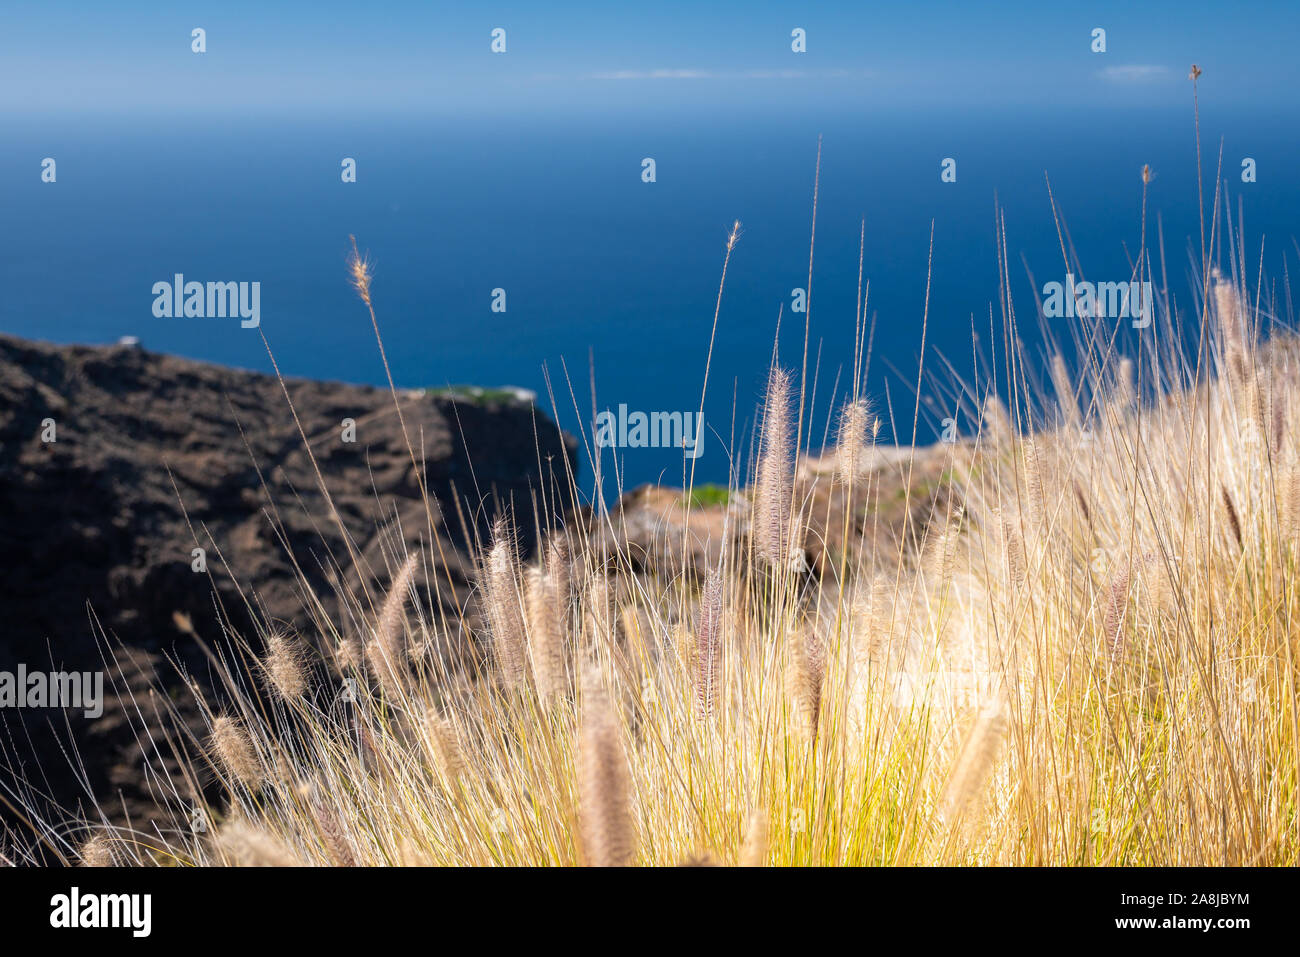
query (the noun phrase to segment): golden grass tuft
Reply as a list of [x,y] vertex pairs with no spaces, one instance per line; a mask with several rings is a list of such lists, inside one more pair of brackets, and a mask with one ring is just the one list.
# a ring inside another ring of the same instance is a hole
[[251,790],[258,788],[264,780],[263,771],[246,728],[238,718],[224,714],[214,721],[211,734],[212,749],[219,763],[230,776]]
[[526,656],[524,616],[519,581],[519,565],[513,531],[507,519],[502,516],[493,526],[491,543],[480,583],[499,673],[505,686],[514,689],[522,688],[526,680]]
[[295,701],[303,697],[308,688],[307,651],[301,642],[294,636],[279,630],[273,630],[266,638],[267,653],[262,661],[268,683],[275,694],[285,701]]
[[789,564],[792,541],[792,491],[793,439],[791,422],[792,388],[790,374],[776,366],[770,373],[766,394],[763,427],[763,446],[758,468],[753,519],[755,552],[773,568],[784,568]]
[[582,829],[582,842],[587,862],[592,866],[607,867],[633,864],[636,854],[635,824],[630,807],[631,784],[626,754],[621,735],[609,698],[597,669],[591,665],[583,676],[578,765],[579,810]]

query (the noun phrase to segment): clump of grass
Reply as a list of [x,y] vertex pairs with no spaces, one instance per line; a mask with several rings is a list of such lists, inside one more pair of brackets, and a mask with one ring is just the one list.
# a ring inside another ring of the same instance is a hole
[[792,541],[792,505],[793,433],[791,421],[792,387],[790,374],[779,367],[774,367],[769,376],[764,411],[762,452],[760,457],[754,498],[753,535],[755,553],[772,568],[781,569],[789,564]]
[[308,688],[307,665],[307,654],[300,641],[294,636],[278,629],[271,631],[266,640],[267,653],[262,661],[268,683],[275,694],[287,701],[297,700],[302,697]]
[[118,862],[114,847],[115,842],[113,838],[103,834],[95,834],[82,844],[78,856],[81,866],[88,867],[109,867],[116,866]]
[[707,718],[712,714],[719,689],[722,649],[723,610],[722,605],[722,581],[719,572],[713,571],[709,575],[703,587],[696,627],[696,699],[698,715],[702,718]]
[[507,686],[516,689],[521,688],[526,679],[525,629],[519,580],[519,568],[514,533],[508,520],[502,516],[493,526],[491,547],[487,554],[481,581],[485,607],[500,675]]
[[866,452],[875,435],[879,422],[872,424],[868,402],[862,399],[847,402],[841,413],[837,451],[837,476],[841,482],[851,485],[856,482],[862,468]]
[[239,719],[227,714],[217,718],[213,724],[211,734],[212,750],[220,764],[229,775],[251,790],[257,789],[264,780],[263,771],[246,728]]
[[292,867],[302,863],[293,852],[275,833],[240,819],[236,819],[227,823],[217,832],[213,841],[213,852],[217,861],[231,866],[272,867]]
[[959,821],[984,787],[993,771],[1007,726],[1002,704],[994,700],[981,709],[960,751],[944,794],[943,805],[945,814],[950,821]]
[[545,572],[540,568],[531,568],[528,573],[527,598],[528,620],[528,641],[534,686],[540,699],[545,702],[564,694],[567,682],[564,643],[566,626],[563,600],[553,573]]
[[630,807],[631,785],[626,755],[618,726],[598,670],[592,666],[583,677],[578,765],[579,811],[582,824],[583,846],[588,863],[597,866],[623,866],[633,862],[636,854],[635,827]]
[[426,737],[426,746],[434,758],[435,766],[442,776],[444,782],[454,790],[467,770],[467,761],[456,730],[450,720],[431,709],[424,717],[424,730]]

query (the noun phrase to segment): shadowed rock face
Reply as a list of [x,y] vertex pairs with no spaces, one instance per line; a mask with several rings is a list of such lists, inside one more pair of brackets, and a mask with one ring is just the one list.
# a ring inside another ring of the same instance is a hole
[[[251,635],[247,601],[263,616],[308,626],[294,562],[327,604],[335,591],[325,570],[335,564],[344,578],[386,588],[400,546],[439,539],[445,561],[443,601],[466,600],[471,569],[466,537],[482,534],[499,508],[513,504],[520,516],[531,515],[533,493],[565,479],[565,455],[574,463],[575,442],[527,404],[477,404],[399,393],[407,433],[425,472],[434,508],[426,509],[392,396],[386,389],[288,379],[288,393],[330,495],[326,497],[277,379],[125,347],[61,347],[0,337],[0,669],[99,670],[104,667],[91,616],[140,669],[117,680],[143,688],[143,674],[168,655],[189,666],[202,683],[209,669],[193,637],[177,629],[175,613],[187,614],[205,642],[221,640],[216,601],[237,631]],[[27,776],[67,804],[81,797],[48,730],[52,722],[66,738],[66,716],[94,790],[102,797],[139,788],[139,752],[110,689],[112,674],[106,676],[106,714],[95,723],[61,711],[0,710],[0,779],[8,765],[25,760]],[[210,576],[192,571],[193,548],[204,547]],[[343,442],[343,420],[355,422],[355,443]],[[338,524],[342,524],[362,566],[354,565]],[[175,680],[165,662],[157,669],[164,681]],[[57,441],[41,441],[50,419]],[[33,750],[41,760],[40,774],[31,764]],[[524,549],[532,545],[521,521]]]

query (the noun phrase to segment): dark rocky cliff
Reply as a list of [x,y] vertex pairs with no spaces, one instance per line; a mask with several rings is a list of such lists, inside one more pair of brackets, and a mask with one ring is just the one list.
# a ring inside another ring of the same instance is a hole
[[[246,600],[267,617],[302,624],[305,613],[293,561],[322,596],[333,593],[325,569],[335,562],[345,576],[367,574],[386,584],[399,526],[407,544],[430,541],[430,521],[392,397],[386,389],[288,379],[287,390],[329,492],[326,498],[277,378],[124,347],[60,347],[0,336],[0,672],[24,663],[31,669],[83,670],[104,668],[98,630],[147,671],[169,656],[201,673],[206,666],[194,639],[176,626],[179,612],[205,640],[219,640],[218,603],[235,629],[250,631]],[[481,533],[497,509],[513,503],[521,517],[532,514],[532,497],[543,483],[562,482],[576,445],[527,402],[460,402],[413,392],[399,395],[408,433],[428,478],[434,527],[456,595],[465,600],[471,569],[466,537]],[[102,798],[138,789],[138,749],[110,694],[107,713],[95,723],[61,712],[0,710],[0,795],[14,769],[67,806],[81,794],[55,741],[72,736],[93,788]],[[192,571],[192,549],[204,547],[210,576]],[[340,522],[361,559],[359,572],[338,530]],[[343,420],[354,420],[356,442],[343,441]],[[55,442],[42,441],[52,419]]]

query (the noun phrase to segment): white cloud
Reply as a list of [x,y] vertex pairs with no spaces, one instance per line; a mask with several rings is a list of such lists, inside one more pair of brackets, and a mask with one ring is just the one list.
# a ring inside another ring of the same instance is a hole
[[1138,64],[1105,67],[1097,74],[1103,79],[1113,82],[1127,83],[1144,82],[1160,78],[1168,74],[1168,68],[1160,65]]
[[793,79],[804,78],[810,76],[807,72],[799,70],[752,70],[739,75],[745,79]]
[[717,71],[702,69],[655,69],[651,70],[627,70],[599,72],[590,75],[589,79],[606,80],[708,79],[740,80],[789,79],[837,79],[871,76],[870,71],[852,71],[843,69],[810,71],[786,69],[780,70]]
[[702,70],[682,69],[657,69],[648,71],[633,71],[629,70],[609,72],[604,72],[593,74],[592,78],[606,80],[637,80],[660,79],[706,79],[715,76],[711,72]]

